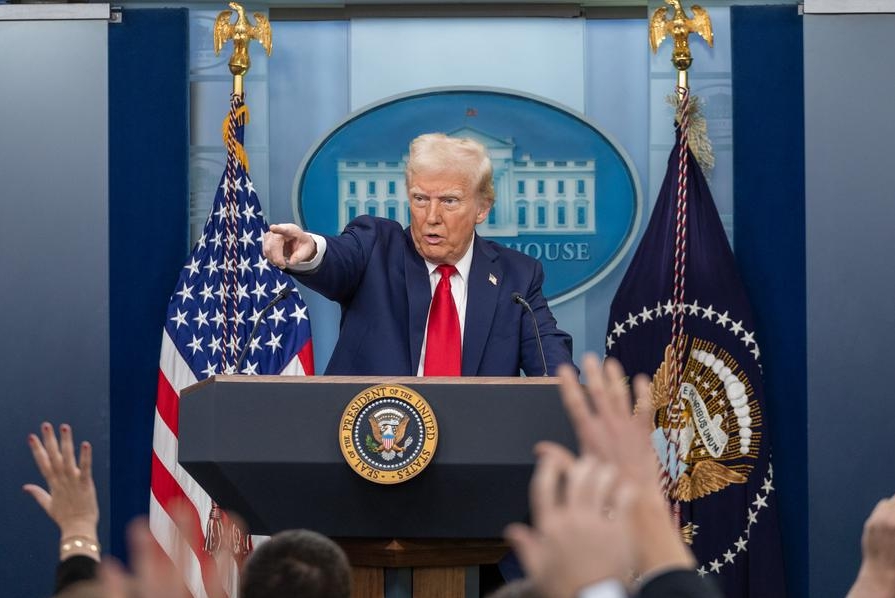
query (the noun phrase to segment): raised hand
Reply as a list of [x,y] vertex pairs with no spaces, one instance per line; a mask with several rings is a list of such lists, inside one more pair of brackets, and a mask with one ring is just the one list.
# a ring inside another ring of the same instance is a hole
[[75,554],[83,554],[99,560],[99,545],[97,539],[97,527],[99,512],[92,472],[92,449],[89,442],[81,442],[79,459],[76,463],[71,426],[67,424],[60,425],[58,440],[51,424],[44,422],[41,426],[42,441],[34,434],[28,435],[28,443],[39,471],[45,479],[48,489],[34,484],[25,484],[22,489],[32,496],[48,515],[59,527],[61,535],[61,550],[63,558]]
[[[584,388],[578,381],[577,373],[570,366],[559,369],[560,390],[564,405],[578,437],[580,453],[585,456],[592,456],[616,469],[621,480],[631,487],[632,495],[628,532],[634,548],[636,573],[643,574],[666,568],[691,568],[696,564],[692,554],[682,541],[679,531],[673,520],[659,482],[660,466],[650,439],[652,410],[648,404],[650,397],[648,380],[642,375],[635,380],[634,387],[638,409],[634,414],[630,389],[622,367],[615,359],[609,359],[603,365],[593,353],[583,357],[582,367],[586,380]],[[560,453],[553,447],[553,454]]]
[[895,598],[895,496],[879,501],[865,523],[862,539],[862,549],[863,557],[858,576],[847,598]]
[[505,532],[531,580],[546,598],[573,598],[585,587],[604,580],[620,580],[627,577],[633,565],[633,555],[627,521],[634,496],[632,488],[620,480],[614,466],[599,463],[593,456],[587,456],[572,463],[549,447],[540,446],[541,454],[531,485],[532,528],[521,523],[512,525]]

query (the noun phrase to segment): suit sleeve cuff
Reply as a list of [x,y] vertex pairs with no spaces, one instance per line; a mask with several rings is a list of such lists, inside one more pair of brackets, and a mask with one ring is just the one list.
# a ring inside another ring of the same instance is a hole
[[612,579],[606,579],[587,586],[578,593],[577,598],[626,598],[627,594],[623,586],[618,580]]
[[309,273],[314,271],[319,268],[322,263],[326,250],[327,245],[326,238],[320,235],[312,233],[308,233],[314,241],[317,249],[315,257],[309,261],[300,263],[287,267],[286,271],[297,273]]

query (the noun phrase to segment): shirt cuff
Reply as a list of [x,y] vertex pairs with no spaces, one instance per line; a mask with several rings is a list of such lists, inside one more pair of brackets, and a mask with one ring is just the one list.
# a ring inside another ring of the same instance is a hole
[[623,585],[617,579],[606,579],[585,587],[578,593],[577,598],[627,598],[627,593]]
[[319,268],[323,260],[327,245],[325,237],[312,233],[308,233],[314,241],[316,246],[316,256],[309,261],[300,263],[286,267],[285,270],[289,272],[300,273],[308,273],[314,271]]

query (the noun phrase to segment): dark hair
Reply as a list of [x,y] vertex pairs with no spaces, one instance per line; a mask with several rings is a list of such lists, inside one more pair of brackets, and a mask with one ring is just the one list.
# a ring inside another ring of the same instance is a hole
[[340,547],[327,537],[309,530],[289,530],[277,534],[256,549],[245,564],[241,576],[241,598],[351,598],[351,573],[348,559]]

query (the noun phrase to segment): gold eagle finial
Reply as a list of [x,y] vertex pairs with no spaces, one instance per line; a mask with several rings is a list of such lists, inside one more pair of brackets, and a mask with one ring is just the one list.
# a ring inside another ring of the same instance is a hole
[[671,34],[673,41],[672,62],[678,71],[686,71],[692,63],[692,57],[689,46],[688,39],[691,32],[702,36],[711,48],[713,44],[713,33],[710,19],[707,11],[698,5],[692,5],[693,18],[688,18],[679,0],[665,0],[666,4],[673,7],[674,11],[670,20],[666,19],[668,8],[663,6],[655,10],[650,20],[649,29],[650,44],[653,54],[657,52],[659,46],[667,35]]
[[235,23],[229,23],[233,12],[229,10],[222,11],[216,18],[213,31],[214,39],[214,49],[216,56],[228,40],[233,39],[233,52],[228,63],[230,71],[237,79],[239,87],[241,88],[241,79],[247,72],[251,65],[248,49],[250,40],[255,39],[264,47],[269,57],[272,49],[272,38],[269,20],[261,13],[253,13],[256,25],[252,26],[246,17],[244,8],[235,2],[230,2],[228,6],[237,12],[237,19]]

